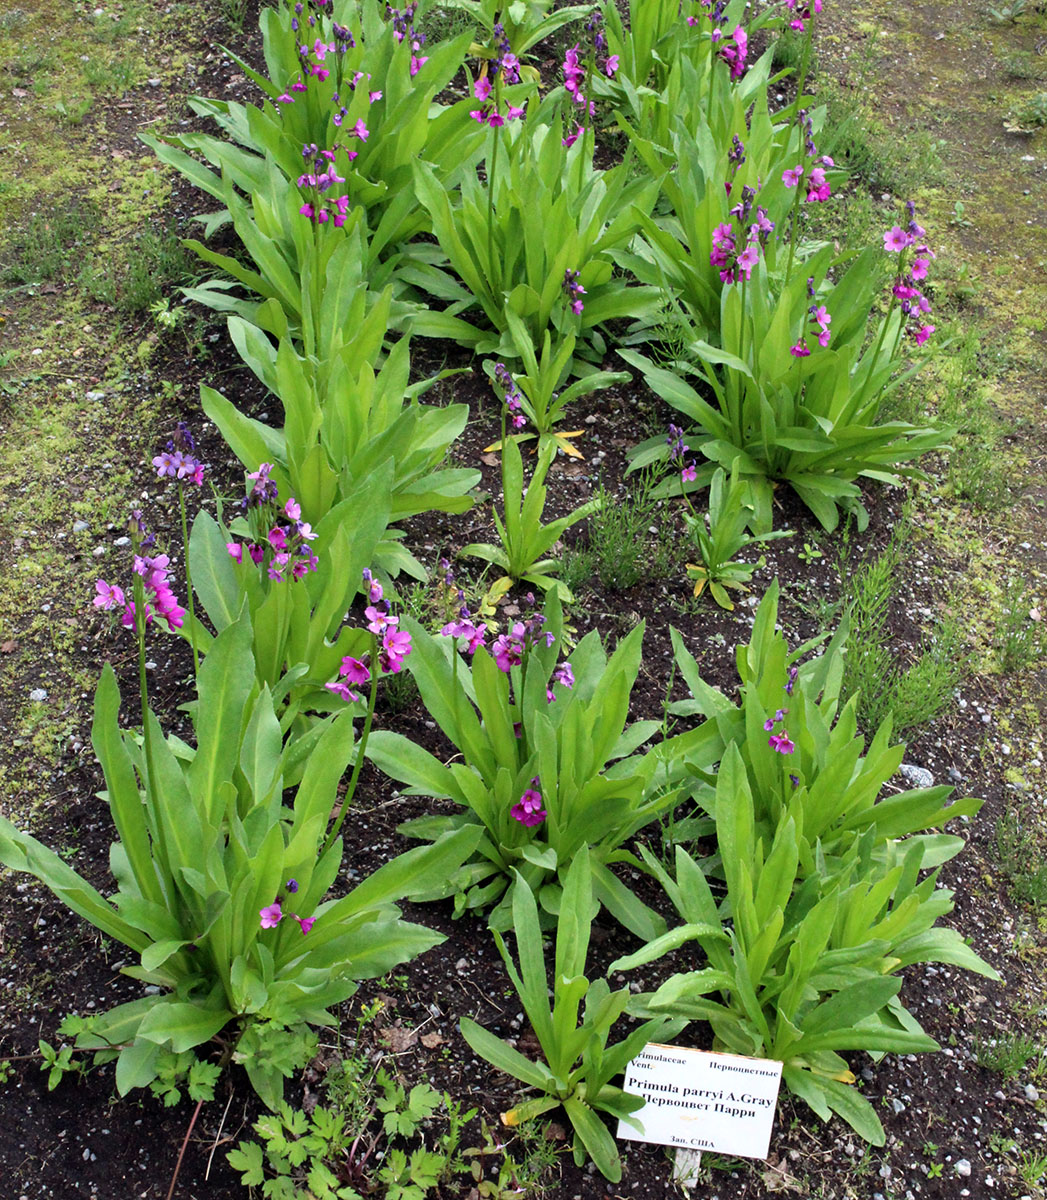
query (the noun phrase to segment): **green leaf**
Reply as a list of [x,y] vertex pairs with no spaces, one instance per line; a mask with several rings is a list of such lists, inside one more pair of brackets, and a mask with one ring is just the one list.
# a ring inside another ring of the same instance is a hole
[[533,1062],[469,1018],[463,1017],[460,1022],[461,1033],[471,1048],[499,1070],[523,1082],[544,1092],[555,1091],[555,1084],[551,1072],[544,1064]]
[[176,1054],[208,1041],[235,1017],[232,1012],[223,1008],[215,1009],[196,1004],[180,1002],[164,997],[157,1001],[143,1018],[138,1030],[139,1037],[147,1041],[169,1046]]

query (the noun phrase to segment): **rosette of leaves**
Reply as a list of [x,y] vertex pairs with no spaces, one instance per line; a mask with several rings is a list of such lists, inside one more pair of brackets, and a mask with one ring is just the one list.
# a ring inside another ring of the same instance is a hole
[[718,905],[702,868],[678,846],[675,879],[647,852],[644,856],[685,923],[611,965],[611,970],[630,970],[691,942],[699,944],[705,964],[674,974],[653,993],[638,996],[629,1009],[637,1016],[666,1015],[707,1022],[714,1032],[714,1048],[782,1061],[784,1085],[824,1119],[836,1112],[865,1140],[884,1145],[884,1131],[872,1105],[861,1095],[842,1051],[911,1053],[939,1048],[898,1000],[900,970],[913,963],[938,962],[961,966],[993,979],[1000,978],[954,930],[935,926],[952,908],[952,891],[936,887],[937,870],[920,880],[928,846],[920,839],[897,840],[879,835],[872,826],[844,853],[828,861],[803,825],[803,814],[781,811],[769,838],[760,830],[753,790],[738,745],[731,743],[719,768],[712,812],[727,894]]
[[[806,658],[821,638],[790,651],[783,635],[776,631],[779,588],[775,580],[760,603],[749,643],[736,647],[736,664],[741,683],[741,701],[738,705],[703,681],[697,664],[675,629],[672,633],[676,664],[692,696],[669,706],[670,715],[683,718],[700,716],[717,728],[721,747],[735,746],[745,772],[752,801],[757,838],[769,847],[782,820],[792,817],[799,832],[803,869],[812,874],[819,862],[845,861],[868,834],[873,835],[872,853],[878,856],[889,842],[901,838],[918,840],[924,848],[924,867],[937,867],[956,855],[966,843],[959,836],[938,832],[949,821],[978,814],[982,801],[969,797],[950,802],[954,789],[944,786],[907,790],[883,798],[883,785],[895,775],[904,757],[905,745],[891,743],[891,719],[884,721],[868,744],[857,732],[857,695],[844,702],[840,700],[848,629],[844,624],[820,655]],[[719,777],[694,763],[692,796],[711,818]],[[794,748],[791,753],[776,753],[768,746],[768,734],[780,709]],[[709,828],[707,821],[697,826],[682,825],[681,837]]]
[[[65,905],[141,959],[122,973],[162,989],[92,1018],[77,1034],[76,1046],[115,1060],[118,1093],[150,1084],[170,1058],[220,1038],[223,1062],[240,1061],[261,1098],[274,1107],[298,1059],[283,1053],[307,1024],[333,1024],[332,1006],[354,994],[360,979],[379,976],[443,940],[440,934],[402,920],[395,901],[429,891],[473,852],[479,832],[465,829],[387,863],[345,896],[329,896],[343,857],[340,837],[326,845],[329,817],[337,802],[339,782],[353,751],[352,714],[329,718],[295,741],[285,744],[268,687],[257,684],[250,623],[245,615],[218,634],[200,668],[193,714],[196,746],[164,733],[146,706],[142,735],[118,727],[120,696],[113,670],[107,664],[96,692],[92,742],[106,778],[105,794],[118,835],[109,855],[117,890],[107,898],[41,842],[0,818],[0,863],[39,878]],[[279,895],[289,911],[265,929],[259,917]],[[303,757],[308,760],[292,798],[285,799],[284,779]]]
[[612,992],[604,978],[590,982],[585,973],[593,919],[600,907],[593,897],[588,847],[582,845],[566,874],[556,927],[552,985],[550,990],[541,923],[534,895],[525,880],[519,877],[513,893],[512,925],[516,946],[516,963],[498,932],[493,934],[511,980],[540,1045],[544,1061],[534,1062],[468,1017],[461,1020],[461,1033],[472,1049],[495,1067],[541,1093],[502,1115],[503,1122],[511,1128],[561,1106],[574,1129],[573,1151],[576,1164],[582,1166],[588,1155],[608,1180],[619,1181],[622,1168],[614,1139],[597,1114],[603,1112],[628,1122],[644,1100],[610,1083],[649,1041],[672,1036],[685,1022],[660,1016],[633,1027],[617,1044],[607,1045],[611,1031],[625,1012],[631,995],[628,987]]
[[[637,627],[608,655],[596,630],[582,639],[569,658],[575,681],[572,689],[552,682],[562,635],[562,616],[556,593],[550,593],[546,611],[552,646],[540,639],[521,664],[505,674],[486,650],[477,648],[470,665],[461,659],[451,639],[435,639],[410,621],[413,649],[405,668],[413,674],[426,708],[456,750],[455,761],[445,763],[403,735],[384,730],[371,733],[367,753],[378,767],[414,793],[453,801],[460,811],[420,818],[406,823],[401,830],[413,837],[435,838],[452,829],[479,827],[482,831],[475,855],[437,894],[456,894],[458,909],[484,909],[500,901],[490,918],[493,928],[507,928],[515,878],[524,879],[547,914],[556,914],[560,905],[560,877],[584,846],[589,848],[596,897],[620,922],[643,938],[655,937],[663,922],[608,868],[616,862],[636,862],[624,843],[679,802],[683,760],[711,767],[723,749],[713,723],[645,750],[641,749],[661,726],[655,721],[628,722],[629,697],[639,671],[643,626]],[[536,776],[547,816],[538,826],[526,827],[510,813]]]

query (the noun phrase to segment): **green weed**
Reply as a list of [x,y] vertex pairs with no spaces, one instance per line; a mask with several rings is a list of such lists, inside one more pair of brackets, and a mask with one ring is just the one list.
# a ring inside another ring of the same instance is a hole
[[916,659],[908,664],[899,664],[889,641],[888,617],[894,582],[908,538],[908,524],[903,518],[891,541],[881,554],[864,562],[844,583],[844,594],[851,620],[851,635],[845,660],[845,694],[859,694],[858,715],[865,728],[873,731],[888,715],[892,715],[895,735],[927,725],[946,707],[968,664],[959,623],[950,617],[939,618],[929,636],[928,643]]
[[1008,878],[1009,889],[1014,897],[1038,911],[1047,908],[1047,864],[1042,861],[1043,856],[1037,840],[1021,823],[1016,814],[1006,813],[996,824],[996,844],[1001,868]]
[[1032,601],[1026,580],[1016,579],[1010,582],[1005,593],[994,639],[994,646],[1001,671],[1006,674],[1015,673],[1029,666],[1041,656],[1044,648],[1040,626],[1030,618],[1029,612]]
[[1039,1054],[1039,1047],[1033,1039],[1023,1034],[1005,1034],[986,1040],[976,1037],[974,1041],[974,1056],[978,1065],[984,1068],[1001,1074],[1007,1080],[1017,1079],[1024,1071],[1028,1062]]
[[21,233],[14,238],[10,252],[10,260],[0,267],[0,277],[4,282],[18,284],[33,284],[59,276],[75,249],[83,252],[90,240],[92,229],[98,217],[97,207],[88,199],[74,199],[49,211],[34,213]]
[[603,587],[611,591],[625,590],[646,579],[664,578],[671,570],[674,556],[670,513],[652,494],[657,481],[652,472],[644,472],[634,493],[622,496],[609,492],[601,482],[596,494],[601,506],[588,520],[588,545],[566,552],[560,576],[572,591],[588,583],[595,575]]

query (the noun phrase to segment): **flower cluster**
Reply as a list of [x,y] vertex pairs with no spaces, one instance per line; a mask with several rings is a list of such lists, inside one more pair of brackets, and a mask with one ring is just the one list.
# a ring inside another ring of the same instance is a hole
[[479,77],[474,84],[474,97],[481,101],[481,107],[470,112],[470,118],[494,128],[501,128],[509,120],[522,118],[526,110],[522,107],[508,105],[504,116],[498,109],[496,88],[499,82],[510,85],[520,82],[519,60],[512,50],[503,26],[499,21],[492,26],[495,49],[493,55],[485,64]]
[[[832,318],[825,306],[817,304],[813,277],[809,278],[807,284],[808,297],[811,302],[808,308],[808,318],[809,324],[818,330],[816,337],[819,345],[824,348],[828,346],[831,336],[829,328]],[[791,354],[797,357],[806,357],[810,355],[810,350],[807,344],[805,335],[801,334],[797,344],[791,347]]]
[[[363,580],[369,602],[363,614],[367,619],[367,629],[375,636],[379,669],[385,674],[398,673],[412,648],[410,633],[398,629],[399,617],[390,611],[390,604],[384,597],[383,587],[373,576],[371,570],[364,568]],[[368,654],[363,660],[350,656],[344,657],[339,668],[339,679],[325,684],[325,688],[348,703],[357,702],[361,697],[351,687],[365,685],[372,679],[370,657]]]
[[669,461],[671,465],[679,469],[682,483],[694,482],[696,478],[696,466],[694,460],[687,461],[686,457],[689,447],[684,441],[684,433],[680,427],[670,424],[666,441],[669,451]]
[[805,22],[812,19],[813,15],[819,15],[822,11],[822,0],[812,0],[808,2],[804,0],[785,0],[786,7],[795,14],[789,22],[789,28],[798,32],[802,32],[806,29]]
[[731,79],[738,80],[744,75],[747,67],[748,38],[745,30],[740,24],[726,40],[721,30],[714,29],[711,35],[711,41],[718,46],[717,54],[719,58],[729,66]]
[[569,298],[571,311],[576,315],[581,315],[584,309],[584,304],[580,296],[586,295],[586,289],[579,283],[580,271],[566,269],[562,282],[562,291]]
[[[729,212],[737,219],[741,229],[736,232],[733,222],[722,223],[715,228],[713,234],[713,248],[710,254],[710,263],[719,269],[720,278],[722,283],[734,283],[741,279],[749,280],[753,269],[760,260],[762,251],[775,227],[762,206],[756,206],[754,214],[753,205],[756,190],[747,186],[742,188],[742,198]],[[740,245],[743,231],[745,235],[744,245]],[[755,214],[755,220],[750,223],[748,218]]]
[[[301,205],[299,212],[315,224],[323,225],[330,221],[337,228],[344,226],[348,215],[350,200],[348,194],[330,198],[326,194],[336,185],[345,182],[345,178],[338,174],[335,166],[337,147],[327,150],[320,150],[315,143],[303,145],[302,155],[308,167],[312,167],[297,178],[297,186],[309,195],[309,199]],[[353,128],[347,131],[348,135],[366,141],[370,133],[361,118]],[[353,150],[345,150],[350,161],[356,157],[358,152]]]
[[[907,201],[908,222],[904,229],[897,224],[884,234],[884,249],[889,252],[898,253],[901,257],[900,267],[892,289],[895,297],[901,301],[901,309],[906,318],[908,327],[917,345],[923,345],[937,327],[924,320],[931,310],[931,304],[917,285],[927,277],[930,261],[936,257],[924,240],[925,231],[915,220],[915,204],[911,201]],[[906,254],[911,248],[914,254],[911,262],[906,263]]]
[[428,60],[428,56],[422,56],[420,52],[426,41],[426,35],[417,30],[414,24],[414,19],[418,6],[417,2],[412,2],[402,11],[387,5],[385,12],[386,19],[392,23],[395,38],[398,42],[405,43],[410,47],[411,54],[410,73],[413,78],[424,64]]
[[[699,5],[714,27],[710,35],[710,40],[717,48],[717,56],[729,66],[731,79],[738,80],[744,75],[747,68],[748,38],[746,31],[741,25],[736,26],[733,32],[727,35],[721,27],[724,20],[724,11],[727,6],[726,0],[699,0]],[[693,15],[686,18],[686,24],[692,27],[699,25],[699,18]]]
[[831,195],[831,188],[825,173],[826,169],[835,166],[834,160],[828,155],[819,156],[813,137],[813,125],[807,109],[802,109],[797,113],[804,140],[806,157],[815,160],[814,166],[806,167],[802,163],[783,172],[782,180],[787,188],[799,187],[802,181],[806,189],[806,203],[819,203],[827,201]]
[[243,564],[245,548],[249,561],[258,566],[265,566],[269,580],[280,582],[289,576],[296,580],[317,569],[318,561],[309,544],[318,536],[309,523],[301,520],[301,506],[292,496],[280,507],[277,486],[270,476],[274,464],[262,463],[256,472],[249,473],[247,479],[254,481],[251,490],[241,503],[252,526],[252,537],[244,542],[232,542],[225,544],[229,555],[239,564]]
[[[492,654],[499,669],[508,674],[514,666],[520,666],[532,647],[544,640],[547,646],[551,646],[555,640],[555,635],[550,631],[542,631],[545,620],[544,614],[535,611],[532,616],[521,622],[514,623],[508,633],[498,635],[492,646]],[[529,595],[529,599],[533,604],[533,597]]]
[[504,401],[512,426],[517,430],[522,429],[526,423],[526,419],[522,411],[523,398],[511,374],[503,363],[497,363],[494,369],[495,382],[503,393]]
[[511,809],[511,816],[526,827],[534,827],[542,823],[547,816],[547,812],[542,807],[542,796],[539,787],[539,776],[531,779],[531,786],[524,791],[520,799]]
[[[785,755],[794,753],[795,745],[790,739],[784,726],[784,719],[789,709],[778,709],[773,717],[767,719],[764,723],[764,730],[770,734],[768,741],[769,747],[776,752]],[[773,731],[780,726],[778,732]]]
[[[182,627],[186,610],[180,606],[171,588],[168,573],[170,562],[168,555],[149,556],[135,553],[133,570],[142,580],[145,593],[145,625],[150,624],[155,616],[165,621],[169,630]],[[127,628],[136,628],[136,608],[134,600],[128,600],[122,588],[99,578],[96,582],[96,594],[93,601],[94,606],[105,611],[122,608],[121,624]],[[156,538],[145,533],[140,511],[135,510],[132,515],[130,527],[137,549],[151,548]]]
[[464,638],[466,643],[461,647],[470,656],[474,655],[477,649],[485,645],[485,641],[487,629],[486,623],[477,624],[472,621],[470,611],[466,605],[461,606],[458,617],[444,625],[439,632],[443,636],[457,639]]
[[151,460],[160,478],[175,478],[180,482],[186,480],[196,485],[202,485],[205,465],[195,457],[195,441],[186,422],[179,421],[174,435],[167,441],[165,451]]
[[[292,912],[284,913],[279,895],[272,904],[259,910],[261,929],[269,929],[277,927],[285,915],[291,917],[298,922],[303,935],[308,934],[316,921],[316,917],[303,918]],[[289,879],[286,885],[286,892],[291,895],[298,891],[297,880]]]

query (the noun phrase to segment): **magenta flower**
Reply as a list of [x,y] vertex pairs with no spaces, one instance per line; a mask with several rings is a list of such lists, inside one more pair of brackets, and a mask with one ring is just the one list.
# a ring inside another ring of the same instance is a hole
[[692,461],[684,466],[681,471],[681,481],[684,483],[694,482],[696,479],[696,464]]
[[283,916],[282,909],[278,901],[260,910],[260,923],[262,929],[275,928],[280,922]]
[[95,583],[97,594],[93,601],[94,606],[107,611],[117,607],[123,607],[126,602],[122,589],[116,585],[111,585],[99,578]]
[[302,918],[295,914],[291,914],[300,926],[303,935],[307,935],[315,923],[316,917]]
[[935,325],[923,324],[914,335],[914,340],[917,346],[922,346],[936,329]]
[[390,614],[384,606],[380,609],[373,603],[365,608],[365,615],[368,620],[367,628],[374,634],[381,635],[386,628],[398,624],[398,616]]
[[896,224],[883,235],[885,250],[891,252],[900,252],[913,243],[913,236]]
[[369,669],[363,662],[351,656],[347,656],[342,659],[340,674],[352,684],[362,685],[368,682],[371,677]]
[[783,172],[782,178],[783,182],[787,188],[794,188],[798,186],[803,177],[804,172],[802,164]]
[[474,82],[474,97],[482,102],[486,102],[491,94],[492,90],[491,82],[486,75],[482,75]]
[[[542,796],[536,787],[532,786],[524,791],[518,803],[511,807],[511,816],[526,827],[534,827],[542,823],[547,816],[547,812],[542,808]],[[531,781],[535,786],[538,781],[537,777]]]
[[509,673],[513,666],[520,665],[523,659],[526,632],[523,623],[517,622],[513,626],[509,634],[501,634],[492,645],[492,652],[497,666],[505,673]]
[[773,750],[784,755],[793,753],[795,749],[794,743],[789,738],[783,727],[780,734],[773,734],[769,737],[768,742],[769,747]]
[[383,671],[387,673],[397,673],[401,670],[404,659],[411,653],[411,636],[408,632],[392,628],[382,639],[382,650],[380,656],[380,664]]
[[360,700],[360,695],[354,692],[342,681],[338,680],[339,681],[329,682],[324,685],[326,690],[328,690],[342,699],[347,703],[354,703]]

